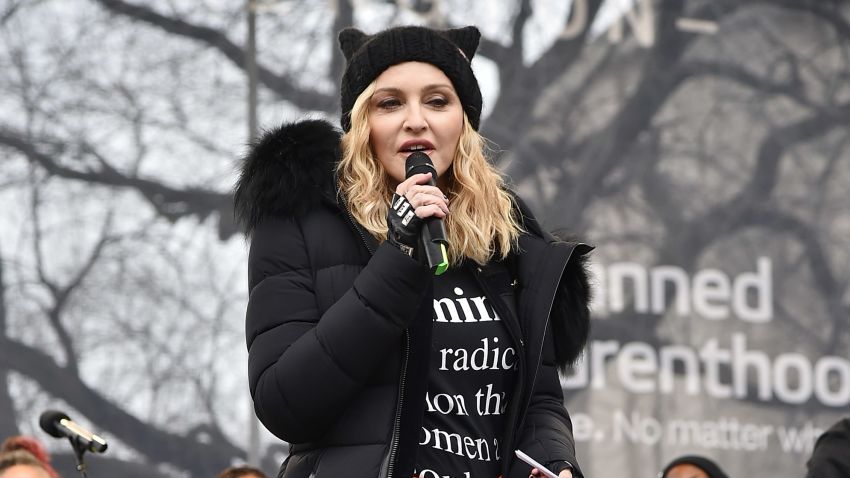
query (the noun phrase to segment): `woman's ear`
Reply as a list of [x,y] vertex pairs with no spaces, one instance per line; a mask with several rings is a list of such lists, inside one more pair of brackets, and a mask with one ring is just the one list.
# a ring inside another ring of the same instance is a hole
[[338,38],[339,45],[346,59],[350,61],[353,55],[370,37],[370,36],[353,27],[348,27],[339,32]]

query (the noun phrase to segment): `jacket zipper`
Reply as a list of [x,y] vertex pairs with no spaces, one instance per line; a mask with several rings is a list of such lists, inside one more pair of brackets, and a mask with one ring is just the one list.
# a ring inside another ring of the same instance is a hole
[[[404,391],[406,387],[406,382],[407,368],[410,351],[410,340],[409,331],[405,330],[403,335],[404,339],[403,360],[401,365],[401,369],[399,381],[399,387],[390,446],[390,451],[386,478],[392,478],[395,466],[395,461],[399,445],[399,438]],[[357,223],[347,206],[344,199],[340,196],[345,211],[349,221],[353,228],[358,234],[371,255],[374,255],[375,251],[371,247],[362,230]]]
[[[557,292],[565,270],[574,251],[573,249],[563,263],[560,270],[558,283],[555,288],[553,293],[550,298],[543,330],[543,334],[540,341],[540,347],[537,354],[538,358],[537,362],[535,365],[534,372],[531,377],[531,387],[533,388],[539,369],[540,361],[542,357],[542,350],[544,345],[552,310]],[[527,410],[531,400],[531,394],[529,394],[524,405],[520,410]]]
[[399,445],[399,438],[404,391],[406,386],[407,365],[409,357],[410,347],[410,337],[408,331],[404,330],[404,355],[401,370],[399,384],[399,388],[396,406],[396,410],[391,441],[391,447],[387,472],[387,478],[392,478],[394,473],[395,461]]
[[[481,277],[482,269],[479,265],[475,267],[477,273],[473,274],[475,278],[487,297],[492,301],[495,309],[501,314],[507,313],[503,320],[505,321],[504,325],[515,344],[518,346],[518,364],[517,385],[520,391],[524,388],[525,376],[525,343],[520,329],[518,336],[515,332],[514,328],[508,325],[507,321],[513,320],[510,316],[510,311],[502,308],[500,304],[501,297],[492,293],[486,280]],[[502,456],[504,466],[509,462],[511,453]],[[519,311],[517,308],[516,325],[519,330]],[[502,437],[513,441],[513,432],[511,431],[508,437]],[[516,413],[520,413],[520,409],[516,408]],[[507,444],[504,440],[500,446]],[[514,294],[515,300],[519,299]],[[510,414],[506,418],[510,419]],[[521,400],[521,392],[519,397]]]
[[[482,268],[479,266],[475,266],[475,271],[477,272],[474,276],[478,284],[482,289],[487,297],[493,302],[493,306],[500,315],[505,315],[506,311],[510,316],[510,310],[504,309],[502,308],[500,296],[492,293],[486,280],[481,278]],[[521,335],[517,336],[513,328],[506,323],[504,325],[514,342],[519,345],[521,351],[524,347],[524,341]],[[512,320],[509,316],[504,318],[504,321]],[[519,327],[518,322],[516,327]]]
[[374,255],[375,251],[371,247],[366,237],[361,229],[357,224],[350,211],[345,206],[346,213],[349,220],[354,230],[357,232],[370,254],[370,255]]

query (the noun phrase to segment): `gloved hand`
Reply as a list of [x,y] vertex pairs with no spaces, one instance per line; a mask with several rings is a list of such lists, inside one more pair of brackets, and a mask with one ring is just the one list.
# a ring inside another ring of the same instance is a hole
[[388,230],[387,241],[409,256],[416,258],[416,253],[420,238],[421,229],[424,221],[415,214],[414,209],[405,196],[394,194],[387,212],[387,220]]

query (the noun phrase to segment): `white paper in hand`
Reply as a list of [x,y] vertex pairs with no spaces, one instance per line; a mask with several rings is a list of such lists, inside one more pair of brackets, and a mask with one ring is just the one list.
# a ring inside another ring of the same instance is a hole
[[533,467],[538,469],[543,475],[549,478],[560,478],[544,466],[533,459],[520,450],[518,448],[515,452],[516,456],[526,463]]

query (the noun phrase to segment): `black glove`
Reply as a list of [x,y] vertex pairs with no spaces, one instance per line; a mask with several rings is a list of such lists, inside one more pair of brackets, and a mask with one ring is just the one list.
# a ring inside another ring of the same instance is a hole
[[394,194],[387,213],[387,222],[388,228],[387,241],[411,257],[416,257],[416,252],[419,242],[421,229],[424,221],[415,214],[413,207],[405,197]]

